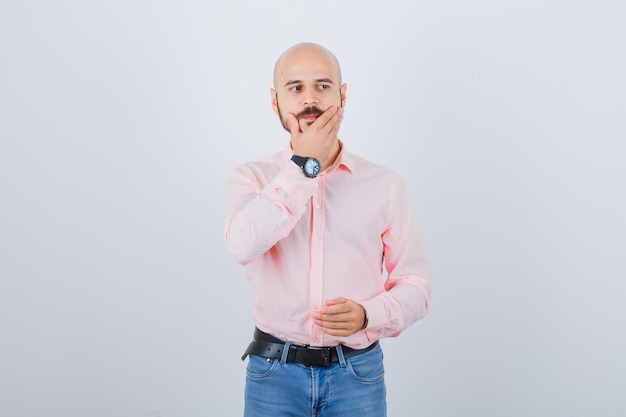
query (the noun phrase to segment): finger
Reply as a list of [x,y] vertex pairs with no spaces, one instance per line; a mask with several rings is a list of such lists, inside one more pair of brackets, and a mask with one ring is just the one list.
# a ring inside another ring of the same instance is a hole
[[331,300],[326,300],[325,304],[327,308],[322,307],[319,311],[323,314],[336,314],[343,313],[349,311],[349,306],[345,305],[349,300],[343,297],[339,297]]
[[355,323],[348,321],[323,321],[317,326],[319,326],[324,329],[351,329],[355,327]]
[[347,298],[341,297],[337,297],[337,298],[325,301],[327,306],[333,305],[346,303],[348,300]]
[[327,125],[329,130],[328,131],[328,135],[332,137],[336,137],[340,128],[342,119],[341,115],[337,114],[337,119],[333,121],[332,119]]
[[292,134],[301,132],[300,126],[297,117],[292,113],[288,113],[287,116],[287,125],[289,129],[290,133],[292,133]]
[[322,113],[311,125],[311,127],[314,127],[320,130],[324,130],[324,129],[333,118],[336,117],[337,111],[337,107],[331,105],[327,110]]
[[332,108],[332,113],[330,113],[328,118],[324,118],[320,123],[320,130],[330,135],[335,128],[338,130],[338,126],[340,125],[341,117],[339,113],[338,108]]
[[323,324],[330,323],[341,323],[348,322],[351,320],[348,314],[344,313],[345,314],[330,314],[332,315],[325,314],[320,317],[320,318],[316,320]]
[[334,329],[346,329],[354,327],[354,323],[347,321],[335,321],[329,320],[327,321],[321,321],[317,323],[316,324],[323,328]]
[[332,335],[344,336],[348,336],[353,334],[359,330],[355,325],[348,323],[330,323],[324,326],[320,326],[323,332]]
[[323,322],[332,322],[336,323],[347,322],[355,322],[360,320],[360,316],[358,312],[354,310],[350,309],[339,312],[331,313],[324,313],[319,316],[316,320]]

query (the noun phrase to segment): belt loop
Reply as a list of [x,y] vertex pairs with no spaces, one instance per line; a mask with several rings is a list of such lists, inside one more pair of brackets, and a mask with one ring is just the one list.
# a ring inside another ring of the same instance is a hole
[[341,367],[345,367],[346,365],[346,360],[343,353],[342,345],[338,345],[335,347],[336,349],[339,363]]
[[280,362],[282,365],[286,364],[287,362],[289,352],[291,344],[293,343],[288,341],[284,344]]

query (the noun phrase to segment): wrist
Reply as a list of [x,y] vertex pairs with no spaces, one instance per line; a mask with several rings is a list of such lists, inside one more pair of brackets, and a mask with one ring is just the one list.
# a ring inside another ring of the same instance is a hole
[[364,330],[367,328],[369,320],[367,311],[363,305],[359,304],[363,310],[364,315],[363,324],[360,330]]

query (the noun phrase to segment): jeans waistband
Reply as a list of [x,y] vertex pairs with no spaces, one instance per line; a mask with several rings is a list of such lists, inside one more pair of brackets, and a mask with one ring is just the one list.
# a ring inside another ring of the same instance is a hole
[[[302,346],[290,344],[286,362],[303,364],[307,366],[327,367],[340,361],[337,351],[338,346],[318,347]],[[249,355],[255,355],[273,359],[281,358],[283,354],[283,350],[286,342],[260,330],[255,327],[254,340],[250,344],[242,357],[242,361]],[[378,345],[378,340],[371,345],[363,349],[355,349],[341,345],[340,348],[345,359],[351,358],[370,351]]]

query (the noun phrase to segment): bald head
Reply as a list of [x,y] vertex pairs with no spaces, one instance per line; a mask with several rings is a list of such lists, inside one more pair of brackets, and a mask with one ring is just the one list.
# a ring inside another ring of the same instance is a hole
[[317,62],[323,65],[329,65],[336,76],[335,82],[341,85],[341,72],[339,63],[336,57],[327,49],[320,45],[313,43],[301,43],[293,46],[286,50],[278,59],[275,64],[273,80],[275,89],[279,87],[279,81],[289,68],[296,66],[310,65]]

